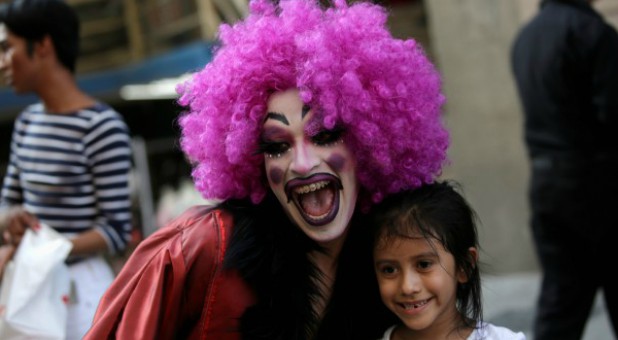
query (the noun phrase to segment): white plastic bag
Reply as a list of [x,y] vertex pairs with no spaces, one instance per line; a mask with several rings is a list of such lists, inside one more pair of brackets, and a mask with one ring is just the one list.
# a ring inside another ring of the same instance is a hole
[[27,230],[13,258],[6,267],[0,288],[0,339],[22,340],[31,339],[65,339],[70,283],[68,268],[64,262],[72,247],[71,242],[48,226],[42,224],[38,231]]

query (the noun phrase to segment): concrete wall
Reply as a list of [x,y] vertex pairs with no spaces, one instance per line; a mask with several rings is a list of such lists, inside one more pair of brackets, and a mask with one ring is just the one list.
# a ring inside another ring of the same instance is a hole
[[606,20],[615,27],[618,28],[618,1],[614,0],[598,0],[594,2],[595,8],[599,10]]
[[[509,52],[515,35],[521,26],[535,14],[540,0],[424,0],[433,57],[442,73],[447,102],[445,112],[446,122],[451,132],[452,142],[449,153],[451,164],[446,168],[443,177],[457,179],[463,184],[464,192],[475,208],[481,220],[480,235],[482,249],[481,258],[488,265],[484,268],[489,272],[497,274],[521,271],[533,271],[538,269],[529,226],[529,211],[527,199],[528,163],[523,143],[522,114],[510,69]],[[614,25],[618,24],[618,2],[613,0],[599,0],[594,5]]]
[[512,0],[429,0],[424,2],[428,14],[429,28],[433,51],[438,66],[442,73],[447,102],[445,110],[446,121],[451,133],[452,142],[449,153],[451,165],[446,168],[443,177],[456,179],[462,183],[466,196],[475,208],[481,220],[479,230],[482,250],[481,259],[486,263],[488,272],[499,274],[507,272],[536,270],[536,256],[532,248],[528,222],[529,215],[526,196],[528,172],[528,164],[522,139],[522,117],[509,65],[510,46],[519,25],[521,13],[520,2]]

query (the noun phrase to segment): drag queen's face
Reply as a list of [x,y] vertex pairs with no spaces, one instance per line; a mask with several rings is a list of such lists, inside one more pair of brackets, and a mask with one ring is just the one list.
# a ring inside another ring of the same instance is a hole
[[355,158],[342,140],[343,130],[336,128],[329,131],[312,121],[314,114],[313,110],[302,103],[297,89],[274,93],[269,100],[261,138],[261,149],[264,153],[266,174],[272,190],[293,222],[309,237],[324,246],[334,243],[339,244],[346,232],[356,204],[358,193],[358,184],[355,172]]

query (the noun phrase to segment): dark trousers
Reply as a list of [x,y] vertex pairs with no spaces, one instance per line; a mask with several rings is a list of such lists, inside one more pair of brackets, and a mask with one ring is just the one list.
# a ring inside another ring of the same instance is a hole
[[530,186],[531,220],[532,230],[536,249],[543,273],[542,284],[535,317],[534,340],[555,339],[565,340],[581,338],[597,292],[602,289],[614,332],[618,335],[618,280],[614,277],[618,276],[618,168],[605,164],[544,161],[536,163],[534,159]]

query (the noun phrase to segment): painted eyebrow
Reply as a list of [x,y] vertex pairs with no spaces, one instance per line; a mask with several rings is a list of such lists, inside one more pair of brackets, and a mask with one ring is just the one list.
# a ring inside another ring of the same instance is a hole
[[265,118],[265,121],[269,119],[273,119],[281,122],[284,124],[289,126],[290,125],[289,122],[285,116],[285,115],[279,113],[273,112],[268,112]]
[[304,104],[302,108],[302,114],[301,119],[305,119],[304,118],[308,113],[311,108],[308,105]]

